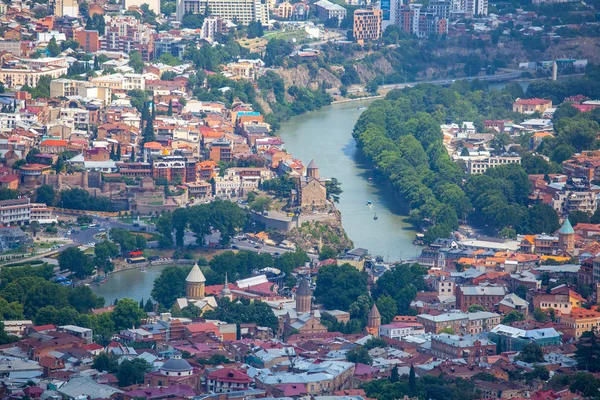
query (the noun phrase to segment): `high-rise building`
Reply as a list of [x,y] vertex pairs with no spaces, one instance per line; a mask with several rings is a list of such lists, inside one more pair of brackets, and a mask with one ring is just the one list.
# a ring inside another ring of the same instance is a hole
[[467,15],[475,16],[478,15],[488,15],[488,0],[464,0],[464,10]]
[[369,9],[357,10],[354,13],[353,36],[359,42],[363,42],[366,40],[376,40],[381,37],[382,29],[382,10],[373,8]]
[[142,23],[132,16],[116,16],[107,20],[106,25],[106,31],[105,35],[101,37],[100,42],[102,50],[113,51],[118,51],[126,53],[130,53],[135,50],[140,52],[144,61],[150,61],[154,55],[154,37],[155,31],[152,26]]
[[247,24],[251,22],[261,22],[265,24],[269,21],[268,5],[265,0],[177,0],[176,15],[177,21],[181,21],[184,15],[189,13],[194,14],[203,14],[208,13],[213,16],[217,16],[234,22],[235,23]]

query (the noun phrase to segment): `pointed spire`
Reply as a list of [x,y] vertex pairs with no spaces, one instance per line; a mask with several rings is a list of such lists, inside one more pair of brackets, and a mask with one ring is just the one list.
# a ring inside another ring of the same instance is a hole
[[227,296],[231,295],[231,291],[228,286],[228,277],[227,272],[225,278],[225,283],[223,288],[221,292],[222,297],[223,296]]
[[305,278],[301,278],[298,288],[296,292],[296,296],[310,296],[311,294],[310,288],[308,282],[309,281]]
[[377,307],[375,303],[374,303],[368,315],[369,320],[370,319],[375,318],[381,318],[380,312],[379,312]]

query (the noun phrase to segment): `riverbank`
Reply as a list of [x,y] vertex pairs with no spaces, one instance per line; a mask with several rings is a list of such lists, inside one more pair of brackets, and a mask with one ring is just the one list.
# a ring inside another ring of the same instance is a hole
[[[282,125],[279,134],[284,141],[289,152],[304,162],[314,159],[320,170],[320,175],[324,178],[337,178],[343,191],[336,206],[341,214],[342,226],[355,247],[366,248],[373,255],[378,255],[389,261],[398,261],[417,256],[421,249],[413,244],[415,233],[409,224],[405,222],[405,204],[400,204],[389,189],[375,181],[373,171],[356,147],[352,132],[355,123],[362,112],[374,99],[352,99],[352,101],[341,102],[324,107],[319,110],[293,117]],[[372,208],[366,205],[371,200]]]

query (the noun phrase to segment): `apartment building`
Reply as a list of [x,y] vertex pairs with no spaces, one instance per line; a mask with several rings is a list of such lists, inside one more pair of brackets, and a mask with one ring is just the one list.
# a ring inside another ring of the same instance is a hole
[[563,332],[574,338],[579,338],[582,334],[600,326],[600,312],[583,308],[573,308],[570,315],[565,315],[561,317],[561,322],[563,325]]
[[214,40],[216,34],[226,32],[228,29],[227,22],[222,19],[222,18],[214,16],[210,16],[205,18],[201,29],[201,34],[200,38],[205,39]]
[[116,73],[116,74],[101,76],[92,78],[91,82],[96,86],[103,88],[126,90],[146,90],[145,84],[146,82],[144,76],[141,74],[130,73],[126,74]]
[[575,154],[571,159],[567,160],[562,163],[562,169],[565,174],[570,177],[578,177],[585,178],[589,181],[600,181],[600,151],[587,151],[580,154]]
[[481,174],[485,173],[489,169],[498,166],[510,164],[514,163],[519,164],[521,163],[521,157],[514,155],[505,155],[503,156],[498,156],[478,158],[470,158],[467,163],[467,170],[469,174]]
[[99,32],[96,30],[79,30],[74,32],[74,36],[73,39],[80,44],[80,45],[86,52],[90,53],[94,53],[100,50]]
[[487,339],[471,335],[462,336],[445,334],[434,335],[431,339],[431,354],[440,359],[456,359],[463,358],[470,365],[476,364],[486,359],[488,355],[496,355],[496,344]]
[[21,65],[14,68],[0,68],[0,81],[6,86],[12,88],[27,85],[32,87],[37,86],[40,79],[46,76],[55,79],[67,74],[68,66],[58,66],[40,67],[38,68],[30,66]]
[[91,82],[85,81],[74,80],[63,78],[51,80],[50,87],[50,97],[57,97],[80,96],[84,98],[93,98],[101,100],[104,104],[108,104],[111,101],[112,91],[110,87],[100,87]]
[[373,9],[355,10],[354,15],[353,34],[355,39],[360,43],[366,40],[376,40],[380,38],[382,33],[382,12],[380,9],[372,8]]
[[126,53],[130,53],[135,50],[140,52],[144,61],[150,61],[154,56],[154,39],[155,31],[152,26],[139,22],[134,16],[115,16],[107,19],[105,35],[100,38],[100,46],[102,50],[109,51],[114,51]]
[[[162,178],[170,182],[180,182],[178,183],[186,182],[186,158],[179,156],[158,156],[152,159],[152,164],[153,178],[158,179]],[[195,182],[195,175],[193,180]]]
[[421,324],[424,328],[425,332],[438,334],[443,330],[448,328],[457,334],[476,334],[488,331],[494,326],[500,323],[501,318],[499,314],[485,311],[470,313],[466,313],[458,311],[453,311],[448,313],[439,315],[421,314],[417,316],[417,323]]
[[56,220],[55,216],[52,213],[51,209],[44,203],[30,203],[30,221],[36,221],[41,224],[55,222]]
[[210,153],[209,158],[214,161],[231,162],[233,158],[233,142],[230,140],[224,138],[220,138],[213,141],[210,145]]
[[465,311],[472,305],[480,305],[489,310],[493,310],[496,306],[504,297],[507,294],[505,286],[458,286],[456,289],[456,303],[457,309]]
[[30,222],[31,210],[30,199],[23,197],[18,199],[0,201],[0,225],[10,226],[11,225],[18,225]]
[[181,21],[184,15],[188,13],[197,14],[205,14],[207,9],[209,10],[211,15],[219,17],[246,25],[251,22],[261,22],[265,24],[269,21],[268,6],[266,0],[177,0],[176,7],[176,15],[177,21]]
[[565,285],[561,285],[552,289],[549,294],[544,291],[537,291],[533,296],[533,304],[534,308],[541,308],[542,310],[553,309],[561,314],[571,314],[572,309],[581,308],[585,300],[582,296],[575,292]]
[[77,0],[55,0],[54,5],[54,15],[57,17],[61,17],[68,16],[73,18],[77,18],[79,14],[79,9]]
[[401,322],[396,322],[384,325],[381,325],[379,329],[379,335],[382,337],[386,337],[399,340],[406,336],[415,335],[421,334],[425,332],[423,325],[419,323]]

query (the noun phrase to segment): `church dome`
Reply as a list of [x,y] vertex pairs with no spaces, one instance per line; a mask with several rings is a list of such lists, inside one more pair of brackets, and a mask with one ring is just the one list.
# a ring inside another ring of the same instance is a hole
[[165,375],[181,376],[182,375],[189,375],[192,373],[193,369],[189,362],[183,359],[177,358],[171,358],[162,365],[160,369],[162,374]]

